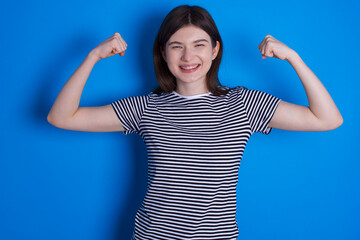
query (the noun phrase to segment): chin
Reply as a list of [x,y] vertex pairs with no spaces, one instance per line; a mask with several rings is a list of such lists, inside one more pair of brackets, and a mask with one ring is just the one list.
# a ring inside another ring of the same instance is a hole
[[199,82],[201,82],[204,81],[198,78],[177,78],[177,82],[190,83]]

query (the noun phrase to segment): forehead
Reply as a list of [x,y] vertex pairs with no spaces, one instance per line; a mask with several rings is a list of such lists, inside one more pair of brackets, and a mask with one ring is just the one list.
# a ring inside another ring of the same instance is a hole
[[177,31],[169,38],[168,42],[176,41],[181,42],[191,42],[195,41],[199,39],[205,39],[209,41],[210,43],[210,37],[205,31],[198,27],[191,25],[189,25],[181,28]]

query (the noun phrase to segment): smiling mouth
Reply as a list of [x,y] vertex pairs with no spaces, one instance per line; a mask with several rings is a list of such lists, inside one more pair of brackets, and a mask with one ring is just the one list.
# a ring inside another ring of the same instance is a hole
[[201,64],[197,64],[193,65],[186,65],[180,66],[181,69],[186,71],[187,70],[192,70],[197,69],[200,65]]

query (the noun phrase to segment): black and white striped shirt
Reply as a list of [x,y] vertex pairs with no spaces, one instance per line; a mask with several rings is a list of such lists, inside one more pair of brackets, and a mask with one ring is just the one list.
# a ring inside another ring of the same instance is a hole
[[255,132],[268,134],[271,130],[268,125],[280,100],[273,96],[263,92],[247,89],[243,87],[231,88],[227,95],[217,96],[210,93],[187,97],[180,95],[175,92],[158,95],[154,94],[125,98],[111,104],[125,129],[125,134],[132,133],[138,133],[143,139],[146,144],[148,153],[148,183],[147,192],[142,204],[138,210],[135,219],[135,227],[132,239],[141,240],[149,239],[154,240],[190,239],[194,240],[237,239],[238,233],[236,218],[236,187],[238,179],[238,170],[245,147],[251,135]]

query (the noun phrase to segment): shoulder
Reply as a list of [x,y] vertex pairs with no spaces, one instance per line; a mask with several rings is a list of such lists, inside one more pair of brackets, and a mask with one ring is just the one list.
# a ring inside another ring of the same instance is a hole
[[116,101],[116,103],[126,103],[130,104],[143,103],[147,103],[150,99],[150,94],[146,95],[142,95],[136,96],[125,97]]
[[241,93],[245,90],[247,90],[247,88],[243,86],[235,86],[237,87],[227,88],[229,89],[229,93],[233,93],[231,94],[237,93]]
[[228,91],[226,95],[227,97],[232,98],[241,98],[246,91],[248,91],[248,89],[246,87],[242,86],[237,86],[235,87],[229,88],[228,86],[227,90],[228,88]]
[[231,96],[237,96],[245,99],[248,98],[257,97],[272,96],[272,95],[260,90],[250,89],[247,88],[243,86],[237,86],[239,87],[230,88],[228,94]]
[[151,94],[146,94],[148,95],[143,95],[135,96],[125,97],[113,102],[112,105],[115,109],[116,110],[120,111],[120,110],[124,111],[125,109],[130,110],[132,110],[137,109],[142,111],[147,107],[151,97]]
[[257,90],[249,89],[243,86],[237,86],[239,87],[230,88],[228,93],[227,96],[230,101],[243,104],[246,106],[251,106],[259,104],[264,104],[268,102],[277,102],[279,99],[276,97],[263,91]]
[[173,98],[174,96],[174,94],[172,93],[161,92],[161,93],[150,92],[147,96],[148,97],[150,102],[154,102],[158,103],[162,102],[166,102]]

